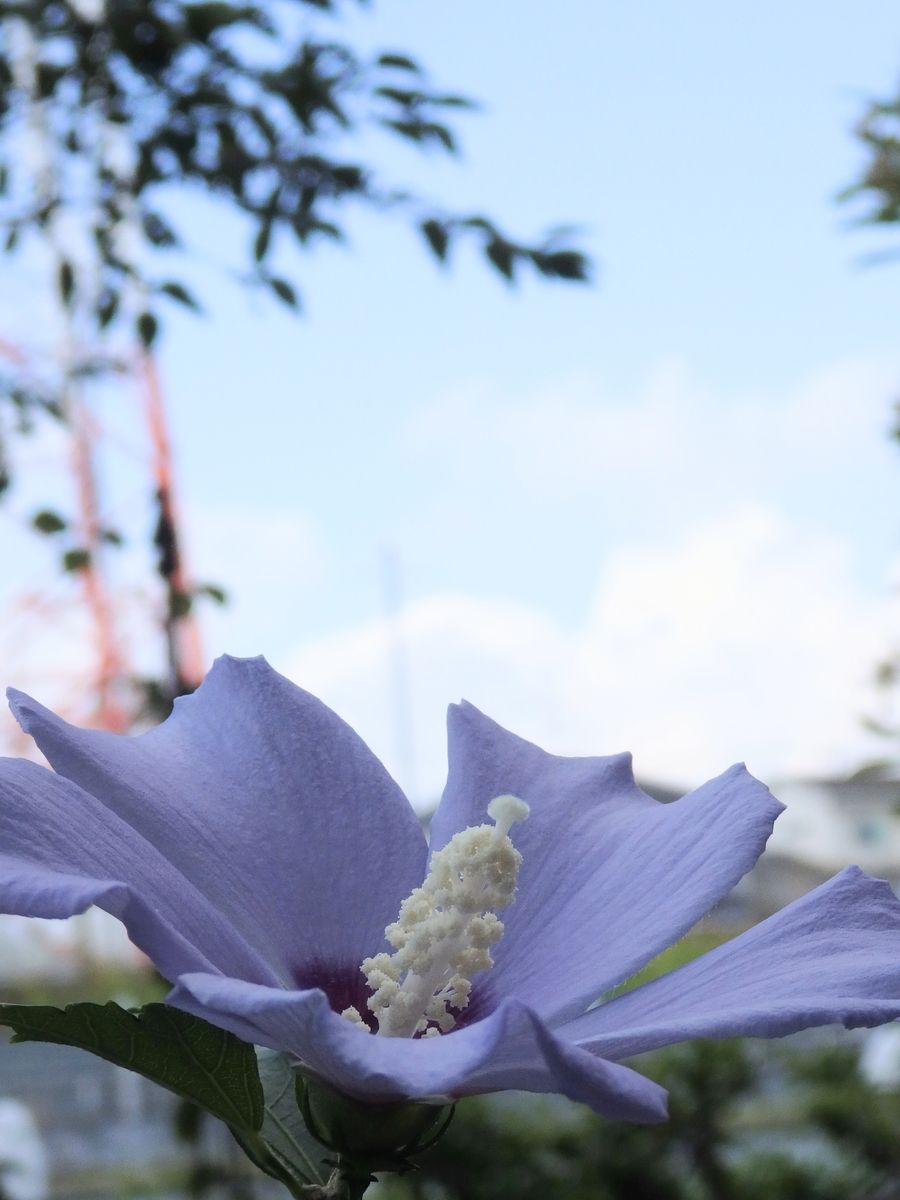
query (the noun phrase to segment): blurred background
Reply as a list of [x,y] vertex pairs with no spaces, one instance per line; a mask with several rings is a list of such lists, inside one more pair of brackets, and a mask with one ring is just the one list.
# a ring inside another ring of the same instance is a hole
[[[900,14],[885,0],[820,4],[516,3],[290,0],[253,6],[195,0],[24,0],[0,6],[0,586],[0,675],[77,722],[124,732],[147,728],[198,683],[215,654],[258,654],[340,712],[380,756],[424,815],[437,803],[446,770],[444,708],[463,696],[516,732],[562,755],[633,751],[638,778],[667,801],[741,759],[789,805],[762,864],[655,972],[734,934],[851,862],[900,884],[900,788],[895,742],[899,459],[894,429],[900,377],[896,300],[900,278]],[[568,1106],[473,1102],[423,1174],[392,1186],[405,1196],[574,1195],[619,1197],[880,1196],[900,1195],[900,1050],[890,1032],[865,1039],[820,1034],[783,1049],[723,1043],[659,1055],[651,1067],[676,1095],[676,1120],[653,1133],[603,1126]],[[265,1193],[237,1168],[226,1138],[139,1081],[72,1052],[0,1048],[0,1183],[12,1199]],[[72,923],[0,921],[0,982],[8,999],[152,998],[161,991],[113,923],[91,913]],[[33,753],[4,715],[0,750]],[[453,1162],[464,1151],[483,1183],[462,1185]]]

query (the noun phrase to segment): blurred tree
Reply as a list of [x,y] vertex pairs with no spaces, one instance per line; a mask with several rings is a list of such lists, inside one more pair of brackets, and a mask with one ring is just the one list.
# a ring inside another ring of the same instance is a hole
[[[858,223],[864,226],[890,226],[900,223],[900,91],[894,98],[870,102],[856,128],[855,135],[865,148],[866,162],[859,179],[838,194],[841,201],[863,200],[868,206]],[[897,714],[897,697],[900,680],[900,649],[885,657],[877,666],[875,680],[882,694],[882,713],[866,718],[865,724],[874,731],[894,739],[900,734],[900,719]],[[870,261],[888,261],[900,257],[900,248],[892,248],[870,256]],[[900,400],[894,406],[895,417],[891,430],[892,437],[900,441]],[[877,766],[892,766],[890,758],[871,764]]]
[[[844,189],[838,197],[845,201],[863,196],[870,204],[870,208],[861,219],[861,224],[876,225],[888,225],[900,222],[900,93],[894,99],[871,102],[855,129],[856,137],[862,142],[868,161],[859,180]],[[899,249],[892,254],[900,254]]]
[[[366,58],[335,36],[308,33],[304,13],[337,15],[340,0],[287,0],[281,4],[241,4],[217,0],[7,0],[0,10],[0,161],[0,185],[4,202],[0,223],[7,251],[15,251],[30,234],[60,237],[57,217],[89,234],[79,242],[79,257],[60,252],[55,281],[64,306],[89,301],[92,319],[101,330],[121,318],[124,297],[138,289],[147,302],[133,317],[142,343],[151,344],[158,328],[157,299],[197,310],[200,302],[178,278],[150,277],[150,264],[184,245],[165,203],[178,191],[193,188],[215,195],[248,219],[247,283],[264,287],[289,308],[300,305],[297,287],[270,269],[274,241],[283,234],[303,247],[344,237],[343,214],[352,202],[412,220],[432,254],[444,261],[458,238],[475,238],[491,266],[510,281],[524,265],[546,277],[582,282],[589,271],[584,255],[564,244],[565,230],[532,244],[512,239],[484,214],[452,214],[381,179],[354,147],[373,126],[424,151],[455,152],[458,139],[448,119],[472,107],[470,99],[434,88],[409,53],[393,50]],[[23,128],[33,147],[23,156],[11,134]]]
[[[897,1099],[892,1093],[877,1134],[863,1129],[869,1114],[884,1098],[860,1077],[854,1048],[806,1050],[791,1059],[790,1071],[765,1049],[759,1057],[751,1041],[709,1041],[690,1043],[647,1057],[640,1067],[670,1090],[670,1118],[667,1124],[643,1127],[604,1121],[587,1110],[550,1099],[525,1096],[464,1101],[447,1135],[423,1158],[420,1171],[382,1186],[388,1200],[542,1200],[551,1195],[571,1200],[794,1200],[887,1200],[897,1167],[881,1136],[891,1123]],[[779,1142],[813,1143],[813,1153],[758,1149],[777,1129]],[[833,1107],[825,1111],[823,1087]],[[846,1136],[847,1123],[856,1131]]]
[[[468,98],[435,87],[405,48],[365,56],[336,34],[336,22],[351,0],[292,0],[254,4],[209,0],[5,0],[0,6],[0,241],[10,255],[36,243],[49,255],[67,346],[59,361],[29,375],[0,355],[0,399],[15,416],[13,429],[25,433],[46,415],[76,427],[80,388],[98,376],[124,368],[121,331],[148,351],[159,333],[162,307],[168,302],[199,313],[202,303],[174,267],[188,250],[171,202],[191,191],[214,199],[246,220],[247,240],[237,278],[297,311],[302,303],[297,283],[272,265],[290,243],[302,249],[343,239],[351,205],[409,221],[429,253],[444,262],[459,239],[474,241],[493,270],[512,283],[526,267],[544,278],[580,282],[588,278],[588,262],[560,228],[533,242],[514,239],[482,212],[453,213],[384,179],[368,159],[373,129],[424,152],[456,153],[455,119],[474,106]],[[192,686],[177,660],[176,637],[198,593],[222,602],[221,590],[210,584],[194,590],[181,580],[177,532],[168,485],[155,496],[157,569],[168,595],[164,626],[170,657],[167,680],[144,682],[155,713],[164,713],[174,695]],[[85,528],[66,514],[43,508],[33,516],[34,530],[57,540],[61,569],[88,577],[105,548],[121,541],[117,528]],[[12,470],[0,426],[0,494],[11,484]]]
[[[857,222],[861,226],[889,226],[900,223],[900,91],[893,99],[870,102],[855,129],[855,135],[862,144],[866,157],[866,163],[858,180],[845,188],[837,196],[843,202],[861,200],[869,206]],[[891,260],[900,257],[900,247],[879,252],[868,259],[874,262]],[[895,407],[897,417],[892,430],[893,436],[900,439],[900,402]],[[893,683],[892,679],[883,682]]]
[[822,1130],[843,1154],[881,1181],[873,1190],[873,1195],[900,1197],[900,1090],[873,1086],[860,1071],[858,1052],[854,1046],[837,1045],[814,1054],[800,1053],[792,1055],[788,1061],[790,1075],[799,1087],[801,1119]]

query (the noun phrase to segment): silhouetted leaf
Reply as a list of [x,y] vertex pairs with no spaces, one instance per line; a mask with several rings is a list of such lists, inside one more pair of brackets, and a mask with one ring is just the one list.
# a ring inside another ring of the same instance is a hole
[[71,307],[75,281],[74,270],[71,263],[64,259],[59,262],[57,277],[58,288],[61,300],[64,306],[68,308]]
[[39,62],[35,68],[35,92],[39,99],[44,100],[49,99],[60,81],[66,75],[66,67],[44,62]]
[[149,349],[153,344],[158,332],[158,323],[156,318],[151,312],[143,312],[138,317],[136,321],[136,331],[140,341],[145,348]]
[[540,272],[545,276],[559,278],[571,281],[587,281],[589,277],[589,269],[587,260],[585,256],[575,251],[556,251],[548,252],[536,251],[531,254],[532,260]]
[[429,98],[431,103],[444,107],[462,109],[474,109],[478,107],[474,101],[466,97],[455,94],[445,94],[447,95],[433,96]]
[[119,292],[111,288],[106,288],[102,292],[97,304],[95,312],[99,328],[104,329],[112,322],[119,308],[120,298]]
[[44,534],[55,534],[67,529],[67,521],[55,511],[48,509],[42,509],[32,516],[32,524],[35,529]]
[[498,271],[509,281],[514,281],[514,248],[510,243],[496,236],[486,245],[485,252],[488,258]]
[[84,569],[90,564],[91,558],[90,551],[84,548],[74,548],[65,552],[62,557],[62,568],[64,572],[71,573]]
[[159,286],[158,291],[168,296],[184,306],[196,312],[200,312],[200,306],[188,289],[181,284],[175,281],[167,281]]
[[413,59],[405,55],[396,53],[383,53],[375,60],[379,66],[401,70],[416,74],[421,74],[421,69]]
[[436,219],[432,218],[422,222],[420,226],[423,234],[436,257],[442,261],[446,260],[449,242],[449,233],[446,225]]
[[440,123],[434,122],[429,122],[424,125],[425,136],[430,139],[440,142],[448,152],[455,153],[457,149],[455,139],[449,127]]
[[381,86],[375,89],[375,94],[383,98],[389,99],[403,107],[412,107],[424,99],[423,93],[417,90],[401,89],[394,86]]
[[270,217],[266,217],[261,222],[254,243],[254,257],[257,262],[261,262],[265,257],[269,249],[273,222]]
[[169,599],[169,612],[171,617],[176,620],[184,618],[191,612],[192,606],[192,596],[188,593],[176,590],[172,590]]
[[153,245],[161,248],[172,247],[178,244],[178,237],[171,225],[159,214],[155,212],[149,211],[143,214],[141,219],[144,233],[148,240]]
[[299,306],[299,300],[296,292],[293,286],[281,277],[268,277],[269,285],[274,293],[285,303],[292,308],[297,309]]
[[483,216],[471,216],[457,221],[461,226],[467,228],[479,229],[492,236],[497,237],[498,233],[493,223]]
[[208,583],[195,586],[195,594],[206,596],[218,605],[225,605],[228,600],[227,592],[220,585]]

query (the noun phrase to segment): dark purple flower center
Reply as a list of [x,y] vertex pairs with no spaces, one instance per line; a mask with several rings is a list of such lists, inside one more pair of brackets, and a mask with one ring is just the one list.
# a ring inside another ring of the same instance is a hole
[[358,964],[329,963],[321,959],[303,964],[293,970],[292,974],[297,987],[301,989],[318,988],[325,993],[332,1009],[339,1014],[349,1007],[354,1006],[374,1033],[376,1026],[375,1020],[366,1004],[370,992]]
[[[371,993],[358,964],[330,963],[319,959],[303,964],[293,969],[292,974],[297,989],[318,988],[325,993],[331,1008],[339,1014],[349,1007],[354,1007],[372,1031],[376,1030],[375,1018],[367,1006],[367,1001]],[[454,1029],[462,1028],[488,1015],[497,1006],[489,988],[476,982],[471,992],[468,1006],[458,1014]]]

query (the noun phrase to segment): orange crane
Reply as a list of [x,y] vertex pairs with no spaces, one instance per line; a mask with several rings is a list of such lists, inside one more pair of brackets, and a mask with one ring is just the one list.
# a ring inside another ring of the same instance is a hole
[[[137,673],[120,634],[117,597],[110,583],[106,567],[109,548],[105,535],[116,514],[105,511],[100,494],[98,463],[104,452],[104,434],[77,382],[64,372],[61,402],[68,443],[67,460],[72,479],[75,512],[72,524],[79,549],[83,551],[75,568],[82,602],[87,613],[92,633],[90,675],[76,691],[91,696],[89,711],[78,715],[96,727],[122,733],[132,726],[141,706],[134,685]],[[156,541],[160,554],[158,568],[165,592],[161,621],[166,644],[165,691],[172,696],[194,689],[204,676],[204,663],[200,630],[190,604],[179,599],[192,597],[192,585],[186,565],[175,497],[173,459],[158,368],[150,355],[143,350],[135,357],[132,378],[140,387],[141,417],[148,453],[142,455],[148,466],[148,492],[158,510]],[[0,356],[27,375],[29,356],[21,346],[0,338]],[[40,621],[53,607],[43,602],[40,585],[29,593],[27,606]],[[28,636],[40,637],[40,625]]]

